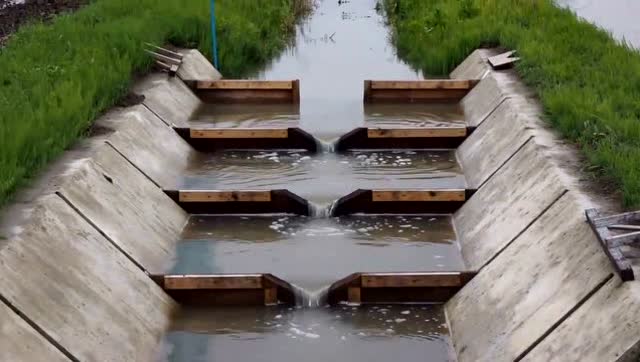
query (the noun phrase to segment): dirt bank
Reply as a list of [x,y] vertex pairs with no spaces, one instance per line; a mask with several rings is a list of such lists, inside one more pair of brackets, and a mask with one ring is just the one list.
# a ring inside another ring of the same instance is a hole
[[86,3],[86,0],[31,0],[33,1],[0,0],[0,46],[2,46],[9,36],[15,32],[21,25],[28,21],[33,20],[37,21],[50,19],[54,16],[65,11],[73,11]]

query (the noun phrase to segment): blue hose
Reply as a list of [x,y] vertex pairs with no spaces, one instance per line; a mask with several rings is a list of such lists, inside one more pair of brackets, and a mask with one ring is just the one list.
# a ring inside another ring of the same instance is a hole
[[218,62],[217,38],[216,24],[215,5],[215,0],[211,0],[210,11],[211,9],[211,25],[212,35],[213,57],[213,63],[215,67],[219,72],[220,70]]

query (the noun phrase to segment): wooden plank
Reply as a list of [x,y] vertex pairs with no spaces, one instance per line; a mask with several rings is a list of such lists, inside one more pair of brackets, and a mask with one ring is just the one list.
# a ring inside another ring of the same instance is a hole
[[640,225],[625,225],[616,224],[612,225],[608,225],[607,227],[608,229],[625,230],[640,230]]
[[190,137],[196,139],[233,139],[240,138],[238,139],[249,138],[288,138],[288,129],[284,128],[266,129],[244,128],[234,128],[232,129],[190,129]]
[[164,276],[164,290],[182,290],[205,289],[262,289],[262,275],[258,274],[249,274],[245,275],[168,275]]
[[458,137],[463,137],[467,136],[467,127],[436,127],[434,128],[408,128],[396,129],[374,128],[369,128],[367,131],[368,138],[415,138]]
[[275,287],[271,287],[269,288],[265,288],[264,291],[264,303],[266,306],[275,305],[278,303],[277,290],[279,290]]
[[633,211],[635,212],[630,212],[604,217],[593,218],[592,222],[594,227],[598,228],[610,225],[611,224],[622,224],[640,221],[640,211]]
[[348,302],[351,304],[361,304],[362,300],[361,299],[361,288],[359,287],[349,287],[348,290]]
[[424,202],[427,201],[466,201],[466,190],[372,190],[372,202],[413,201]]
[[640,231],[623,234],[607,237],[606,240],[607,245],[611,248],[615,248],[620,246],[629,244],[640,240]]
[[219,80],[215,81],[198,81],[195,87],[199,90],[221,89],[234,90],[254,90],[258,89],[263,90],[290,90],[294,88],[293,81],[266,81],[244,80]]
[[179,201],[183,202],[272,202],[271,191],[215,191],[195,190],[193,191],[179,191]]
[[300,102],[300,82],[299,80],[296,80],[292,81],[292,102],[297,104],[298,103]]
[[462,287],[465,283],[460,272],[444,272],[442,273],[374,273],[362,274],[361,278],[362,288],[378,288],[429,287]]
[[370,81],[370,86],[372,90],[383,89],[393,89],[397,90],[418,89],[422,90],[429,89],[429,90],[436,89],[460,89],[465,90],[473,88],[477,82],[476,80],[439,79],[434,79],[432,80],[408,81],[376,81],[374,80]]
[[511,66],[521,58],[517,57],[512,57],[515,53],[515,51],[511,51],[504,53],[488,58],[488,61],[492,68],[498,70],[507,68]]

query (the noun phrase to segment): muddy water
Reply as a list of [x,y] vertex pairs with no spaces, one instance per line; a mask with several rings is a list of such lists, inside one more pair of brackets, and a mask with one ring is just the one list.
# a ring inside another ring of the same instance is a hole
[[354,216],[335,218],[313,218],[283,215],[279,216],[193,216],[184,231],[183,240],[178,245],[177,260],[170,274],[251,273],[270,273],[295,285],[312,294],[355,272],[397,272],[462,270],[463,265],[449,216]]
[[301,102],[300,109],[300,126],[315,136],[326,141],[331,140],[363,124],[365,117],[363,107],[363,80],[368,79],[420,79],[421,75],[399,60],[392,45],[388,41],[389,32],[384,23],[384,17],[375,10],[377,0],[354,0],[342,2],[335,0],[319,1],[313,16],[301,25],[297,33],[296,44],[294,48],[286,52],[270,66],[260,74],[259,78],[272,80],[279,79],[300,79]]
[[385,188],[465,188],[465,179],[452,151],[396,150],[398,151],[354,151],[343,154],[329,153],[310,154],[298,151],[226,151],[205,155],[188,169],[183,181],[182,188],[195,189],[287,189],[316,204],[326,205],[360,188],[366,189]]
[[636,48],[640,48],[640,23],[637,18],[640,14],[640,1],[636,0],[555,0],[561,6],[567,6],[576,12],[580,16],[611,32],[618,40],[625,40]]
[[283,308],[249,308],[187,309],[174,324],[171,332],[166,339],[158,361],[266,361],[342,361],[385,362],[397,360],[406,361],[450,361],[448,334],[441,306],[385,306],[355,307],[340,306],[309,309]]

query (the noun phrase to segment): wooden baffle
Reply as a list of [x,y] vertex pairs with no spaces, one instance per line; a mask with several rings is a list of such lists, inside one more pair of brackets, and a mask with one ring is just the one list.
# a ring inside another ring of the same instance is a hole
[[332,216],[340,216],[358,213],[377,214],[445,214],[452,213],[459,209],[475,191],[467,189],[419,189],[413,190],[403,189],[371,190],[359,189],[350,194],[339,199],[332,211]]
[[430,79],[428,80],[407,81],[393,80],[364,80],[364,103],[384,102],[435,103],[459,102],[480,80],[438,79]]
[[206,152],[210,152],[227,149],[295,149],[306,150],[312,152],[317,152],[318,148],[318,143],[313,136],[299,128],[180,128],[174,127],[175,131],[198,151]]
[[290,284],[270,274],[213,274],[211,275],[157,275],[152,277],[161,287],[179,303],[183,305],[211,306],[216,305],[271,305],[282,304],[295,305],[295,297],[293,288]]
[[218,80],[216,81],[194,81],[188,83],[200,99],[206,103],[299,103],[300,97],[300,85],[299,80],[271,81],[257,80]]
[[308,201],[287,190],[279,190],[167,190],[164,192],[169,196],[187,212],[193,214],[250,214],[273,213],[286,213],[310,216],[310,209]]
[[357,304],[380,303],[444,303],[469,281],[475,276],[476,272],[408,272],[404,273],[355,273],[333,284],[330,288],[328,294],[328,303],[334,305],[341,303]]
[[458,147],[468,136],[473,131],[472,127],[460,127],[400,128],[357,128],[339,138],[335,147],[336,151],[343,152],[352,149],[453,149]]

